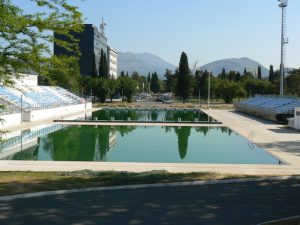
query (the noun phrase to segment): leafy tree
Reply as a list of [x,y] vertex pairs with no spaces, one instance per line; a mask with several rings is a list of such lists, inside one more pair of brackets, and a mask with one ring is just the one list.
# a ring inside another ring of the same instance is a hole
[[137,87],[137,83],[133,80],[127,77],[126,77],[125,81],[124,94],[127,99],[128,102],[132,102],[133,97],[137,90],[136,87]]
[[257,75],[257,77],[260,81],[262,79],[262,75],[261,66],[258,66]]
[[111,103],[114,96],[115,96],[120,84],[119,85],[119,80],[113,79],[109,79],[107,80],[108,84],[108,96],[110,97]]
[[240,84],[236,87],[238,88],[235,90],[235,97],[237,97],[240,101],[240,98],[243,98],[247,96],[247,93],[243,86]]
[[[64,0],[31,0],[37,5],[37,10],[33,13],[26,13],[17,6],[13,4],[10,0],[0,0],[0,50],[0,83],[3,85],[11,83],[13,78],[19,78],[19,72],[29,68],[34,70],[40,75],[49,74],[49,67],[51,51],[49,44],[55,42],[59,46],[75,53],[74,55],[79,58],[79,54],[78,40],[73,37],[72,32],[81,32],[83,23],[81,14],[76,7],[71,6]],[[52,32],[65,36],[72,41],[56,40]]]
[[188,58],[185,52],[182,52],[180,60],[178,73],[177,86],[177,95],[181,97],[182,97],[183,103],[184,103],[189,96],[191,92],[191,84],[190,80],[191,76],[188,62]]
[[138,81],[140,77],[138,72],[136,71],[135,70],[132,74],[131,78],[132,76],[132,80],[133,79],[137,81]]
[[236,89],[237,91],[240,87],[240,85],[239,84],[232,81],[225,80],[219,84],[218,88],[220,89],[219,92],[223,94],[221,94],[223,101],[224,99],[225,103],[231,103],[236,95]]
[[93,92],[94,96],[95,96],[100,99],[100,100],[103,104],[108,96],[109,92],[109,80],[102,77],[100,78],[93,78],[92,80],[93,88]]
[[94,78],[87,76],[82,76],[81,75],[79,83],[80,81],[81,92],[82,96],[91,96],[92,94],[93,83],[92,79]]
[[197,70],[196,69],[195,74],[193,81],[193,87],[194,93],[193,95],[197,97],[199,96],[199,89],[201,93],[201,78],[203,74],[203,71],[199,70]]
[[61,56],[57,56],[53,55],[50,60],[50,63],[48,64],[49,68],[47,69],[48,73],[48,75],[39,77],[39,84],[50,85],[56,85],[72,91],[77,93],[79,92],[80,78],[80,70],[78,61],[76,57],[74,57],[70,56],[70,57],[62,55]]
[[230,71],[228,75],[228,79],[231,81],[235,81],[236,79],[236,72],[234,71]]
[[300,67],[298,70],[296,69],[290,72],[286,78],[286,92],[291,95],[298,96],[300,95]]
[[241,75],[239,71],[236,73],[235,80],[237,82],[239,82],[241,79]]
[[164,75],[165,79],[164,81],[166,89],[164,90],[167,92],[171,92],[172,90],[172,80],[174,77],[174,75],[173,75],[171,70],[167,69],[166,70],[166,71]]
[[[126,76],[124,77],[120,77],[118,78],[119,82],[120,85],[119,85],[122,95],[126,97],[128,102],[132,102],[133,97],[137,90],[137,85],[136,81]],[[123,98],[122,100],[124,100]]]
[[146,78],[144,76],[140,76],[138,72],[136,71],[134,71],[131,77],[132,79],[136,81],[138,86],[138,90],[143,91],[145,91],[146,86],[144,85],[147,85]]

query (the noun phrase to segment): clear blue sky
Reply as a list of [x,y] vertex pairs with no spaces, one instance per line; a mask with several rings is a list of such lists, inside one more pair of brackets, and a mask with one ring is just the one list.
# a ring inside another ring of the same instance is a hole
[[[182,0],[87,0],[83,1],[71,0],[71,3],[77,5],[88,23],[99,25],[102,16],[107,24],[106,33],[110,45],[120,51],[143,52],[149,52],[159,56],[175,65],[178,65],[180,55],[183,50],[188,54],[190,64],[199,59],[200,65],[219,59],[230,58],[248,57],[258,61],[267,67],[272,63],[277,69],[280,61],[280,35],[281,13],[277,0]],[[290,0],[287,10],[287,34],[290,42],[287,47],[286,66],[300,68],[300,0]],[[14,0],[26,11],[30,7],[29,0]]]

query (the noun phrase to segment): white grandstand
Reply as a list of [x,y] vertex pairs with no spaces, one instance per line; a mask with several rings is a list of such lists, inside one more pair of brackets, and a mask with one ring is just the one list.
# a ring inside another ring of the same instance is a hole
[[300,102],[298,98],[288,97],[284,97],[264,96],[255,96],[255,97],[236,103],[235,102],[235,107],[240,111],[260,116],[269,119],[274,120],[278,120],[278,115],[286,115],[287,117],[295,115],[294,114],[294,112],[296,107],[300,107]]
[[1,103],[5,105],[15,109],[32,110],[39,109],[52,108],[61,106],[79,104],[84,102],[85,100],[69,92],[64,89],[59,87],[49,86],[16,86],[14,87],[0,87],[0,99]]
[[[0,110],[1,118],[11,125],[14,119],[21,120],[16,123],[35,121],[45,119],[52,116],[65,114],[88,109],[92,107],[90,103],[86,103],[85,99],[78,96],[60,87],[54,86],[37,86],[37,75],[27,75],[20,81],[16,81],[15,86],[8,87],[0,86],[0,104],[5,106],[5,108]],[[13,117],[7,117],[7,115],[16,115]]]

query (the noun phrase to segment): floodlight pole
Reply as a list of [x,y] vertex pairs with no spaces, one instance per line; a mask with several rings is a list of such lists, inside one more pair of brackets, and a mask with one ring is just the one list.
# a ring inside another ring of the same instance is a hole
[[285,57],[285,47],[288,42],[288,40],[286,37],[286,8],[288,4],[288,0],[277,0],[280,2],[279,6],[282,10],[281,33],[281,53],[280,72],[280,96],[283,97],[284,93],[284,79],[285,73],[284,69]]

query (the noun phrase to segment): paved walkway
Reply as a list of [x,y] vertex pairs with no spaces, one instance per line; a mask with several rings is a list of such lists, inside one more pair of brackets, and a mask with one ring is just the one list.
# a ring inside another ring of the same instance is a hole
[[8,224],[12,225],[27,224],[35,225],[46,224],[84,224],[88,225],[99,224],[114,225],[135,224],[139,225],[148,224],[180,225],[185,224],[191,225],[196,224],[210,225],[235,224],[251,225],[282,218],[295,216],[300,214],[300,206],[299,202],[300,190],[300,180],[284,180],[280,181],[274,181],[252,182],[228,184],[215,184],[200,186],[166,187],[132,189],[124,190],[98,191],[39,197],[6,201],[0,201],[0,224]]
[[219,110],[204,110],[204,112],[208,114],[217,120],[222,121],[224,125],[228,127],[247,138],[251,137],[253,143],[258,145],[269,152],[282,161],[287,163],[296,167],[300,165],[300,132],[289,128],[283,125],[276,124],[272,122],[243,114],[235,111]]

